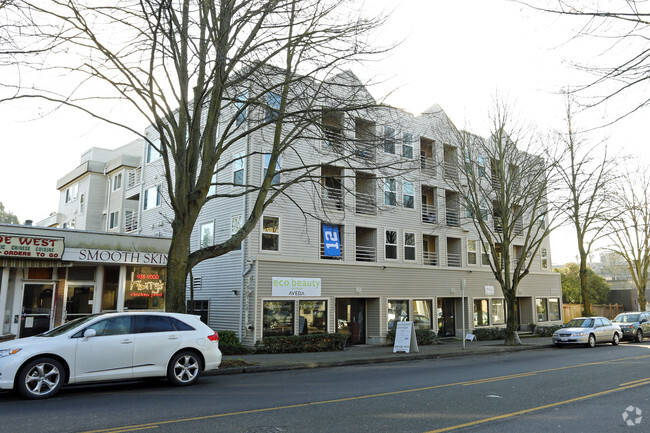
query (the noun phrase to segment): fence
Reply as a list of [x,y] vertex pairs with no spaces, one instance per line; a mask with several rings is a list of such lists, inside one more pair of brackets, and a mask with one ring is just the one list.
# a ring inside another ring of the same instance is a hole
[[[624,312],[624,306],[621,304],[606,304],[598,305],[592,304],[592,313],[596,316],[603,316],[609,318],[610,320],[616,317],[620,313]],[[582,317],[583,304],[563,304],[563,310],[564,324],[576,317]]]

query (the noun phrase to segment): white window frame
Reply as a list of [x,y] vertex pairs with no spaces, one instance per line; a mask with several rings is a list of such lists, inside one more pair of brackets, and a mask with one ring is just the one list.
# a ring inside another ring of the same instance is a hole
[[[234,186],[241,186],[245,185],[246,181],[246,165],[245,152],[241,152],[233,155],[232,168],[232,182]],[[236,177],[238,172],[242,173],[241,179],[242,179],[241,183],[236,182]]]
[[[402,207],[406,209],[414,210],[415,208],[415,186],[414,182],[407,181],[403,181],[402,184]],[[409,207],[405,205],[406,201],[406,197],[411,197],[411,201],[412,205],[413,206]],[[411,186],[411,193],[407,194],[406,188],[407,184]]]
[[114,192],[122,188],[122,173],[118,173],[113,176],[112,189],[113,193]]
[[[143,210],[147,210],[154,209],[161,206],[162,200],[161,185],[156,185],[148,188],[144,191]],[[149,196],[151,191],[155,191],[155,204],[151,205],[151,201]]]
[[[281,253],[281,247],[280,243],[281,239],[280,237],[281,233],[281,219],[279,216],[267,215],[263,215],[261,219],[260,230],[260,251],[267,253]],[[277,250],[263,249],[264,234],[272,236],[277,236]],[[264,218],[271,218],[277,220],[278,229],[278,233],[270,232],[266,232],[264,229]]]
[[[404,261],[410,262],[414,262],[417,261],[417,236],[415,232],[404,232],[403,240],[404,246],[404,253],[403,251],[404,257]],[[406,250],[408,249],[412,249],[413,251],[413,259],[408,259],[407,257]],[[409,234],[413,236],[413,241],[412,245],[408,244],[406,239]]]
[[[276,173],[273,177],[271,185],[278,185],[281,181],[281,175],[279,172],[281,169],[281,155],[279,155],[277,160],[275,169]],[[263,156],[263,169],[262,176],[263,174],[262,181],[266,177],[268,170],[268,166],[270,162],[271,154],[266,152]]]
[[[477,240],[473,239],[468,239],[467,242],[467,264],[470,265],[474,265],[472,266],[478,265],[479,254],[479,243]],[[470,260],[470,254],[474,253],[474,262],[473,264]],[[470,243],[473,243],[475,249],[471,250],[470,247]]]
[[[399,260],[399,231],[395,229],[384,229],[384,259],[390,261]],[[387,232],[391,232],[394,233],[395,239],[395,243],[389,243],[388,234]],[[395,257],[388,257],[387,250],[390,247],[394,248],[395,253]]]
[[246,106],[248,98],[248,93],[249,92],[245,91],[236,96],[235,101],[235,117],[236,115],[235,123],[235,127],[239,127],[242,124],[247,120],[248,110]]
[[[215,242],[214,237],[215,230],[214,229],[214,220],[206,222],[199,225],[198,242],[199,249],[208,247],[213,246]],[[204,236],[204,230],[207,229],[210,231],[210,239],[209,244],[204,244],[203,240]]]
[[[239,231],[243,224],[243,216],[241,215],[233,215],[235,216],[231,216],[231,237],[237,233]],[[236,250],[240,250],[241,248],[241,243],[236,249]]]
[[[388,206],[397,206],[397,180],[394,178],[385,178],[384,181],[384,204]],[[391,203],[388,203],[388,194],[390,194],[392,198]]]
[[540,259],[541,268],[544,269],[548,269],[548,251],[546,248],[542,248],[540,254]]
[[[384,153],[391,154],[396,154],[396,132],[394,127],[388,126],[384,126],[383,143],[383,147]],[[389,152],[387,149],[387,145],[392,147]]]
[[77,199],[78,189],[78,184],[75,184],[65,189],[65,202],[66,204],[71,202]]
[[148,164],[157,160],[161,158],[161,154],[154,146],[154,145],[160,149],[161,143],[160,138],[153,139],[151,143],[147,143],[145,159],[145,162]]
[[209,187],[208,193],[208,197],[209,196],[216,194],[216,189],[217,173],[213,173],[213,175],[211,179],[211,183]]
[[81,193],[79,197],[79,215],[84,214],[85,210],[85,193]]
[[114,211],[110,213],[109,218],[109,229],[112,229],[119,228],[119,224],[120,224],[119,220],[120,212],[118,211]]
[[265,111],[265,122],[274,122],[279,116],[279,112],[281,105],[282,100],[282,96],[276,92],[268,91],[265,96],[267,108],[266,106]]
[[[414,138],[412,133],[403,132],[402,135],[402,157],[413,160],[414,156]],[[409,156],[405,155],[407,149],[410,149],[411,156]]]

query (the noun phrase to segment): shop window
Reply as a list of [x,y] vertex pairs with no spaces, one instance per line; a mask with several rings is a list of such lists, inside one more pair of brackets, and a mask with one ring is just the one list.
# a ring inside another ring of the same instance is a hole
[[491,309],[492,323],[493,325],[504,324],[505,322],[505,316],[504,299],[491,299]]
[[397,231],[393,230],[385,230],[385,259],[397,259],[398,241],[398,236]]
[[209,300],[194,300],[192,309],[192,303],[189,299],[187,302],[187,310],[188,314],[199,315],[202,322],[206,324],[208,323],[209,304]]
[[262,226],[262,250],[267,251],[279,251],[279,218],[275,217],[270,217],[264,216]]
[[404,181],[403,184],[403,207],[410,209],[414,209],[414,185],[412,182]]
[[214,222],[210,222],[206,223],[200,225],[199,242],[199,248],[205,248],[214,245]]
[[467,263],[470,265],[476,265],[477,263],[477,241],[475,240],[468,240],[467,243]]
[[263,301],[263,337],[270,336],[289,335],[293,335],[294,323],[294,307],[295,305],[293,301]]
[[407,260],[412,261],[416,260],[416,238],[415,233],[410,232],[406,232],[404,235],[404,259]]
[[69,284],[67,288],[67,296],[65,310],[65,315],[66,321],[70,321],[82,317],[86,316],[92,313],[92,308],[94,297],[94,285],[89,285]]
[[67,278],[70,281],[94,281],[95,277],[95,272],[96,268],[89,266],[74,266],[69,268],[68,267]]
[[412,319],[415,327],[415,329],[432,329],[432,300],[413,300],[413,315]]
[[299,301],[299,325],[298,330],[300,335],[326,333],[327,331],[327,301],[307,301]]
[[561,320],[560,311],[560,307],[559,298],[549,298],[548,301],[548,317],[549,321],[557,321]]
[[166,283],[166,269],[162,267],[153,267],[139,266],[137,267],[127,267],[127,271],[124,302],[125,310],[165,310]]
[[117,296],[119,284],[119,276],[120,270],[119,266],[106,266],[104,269],[104,281],[102,293],[101,311],[117,311]]
[[546,300],[545,298],[536,298],[536,299],[537,321],[540,322],[544,321],[548,321],[547,309]]
[[387,307],[388,305],[388,331],[397,329],[395,323],[401,321],[408,321],[409,315],[409,311],[408,306],[409,302],[406,300],[388,300]]
[[488,300],[486,299],[474,299],[474,316],[473,318],[474,322],[474,326],[485,326],[489,325]]

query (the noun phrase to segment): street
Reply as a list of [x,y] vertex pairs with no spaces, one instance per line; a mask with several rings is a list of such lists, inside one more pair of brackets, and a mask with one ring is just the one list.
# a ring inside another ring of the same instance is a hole
[[10,426],[10,431],[61,432],[218,432],[266,433],[271,432],[422,432],[463,431],[498,432],[508,431],[527,432],[550,431],[577,432],[650,431],[650,341],[639,344],[624,343],[617,347],[602,345],[595,348],[552,348],[511,353],[343,367],[263,373],[205,376],[195,387],[171,388],[163,381],[135,381],[126,383],[67,387],[54,399],[40,401],[26,401],[8,392],[0,392],[0,418],[4,427]]

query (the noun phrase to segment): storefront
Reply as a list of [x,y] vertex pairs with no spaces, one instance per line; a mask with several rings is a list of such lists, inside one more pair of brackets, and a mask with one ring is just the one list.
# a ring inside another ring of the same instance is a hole
[[165,310],[165,300],[167,251],[169,246],[169,239],[14,225],[0,225],[0,311],[3,315],[0,338],[4,339],[36,335],[69,320],[104,311],[141,310]]

